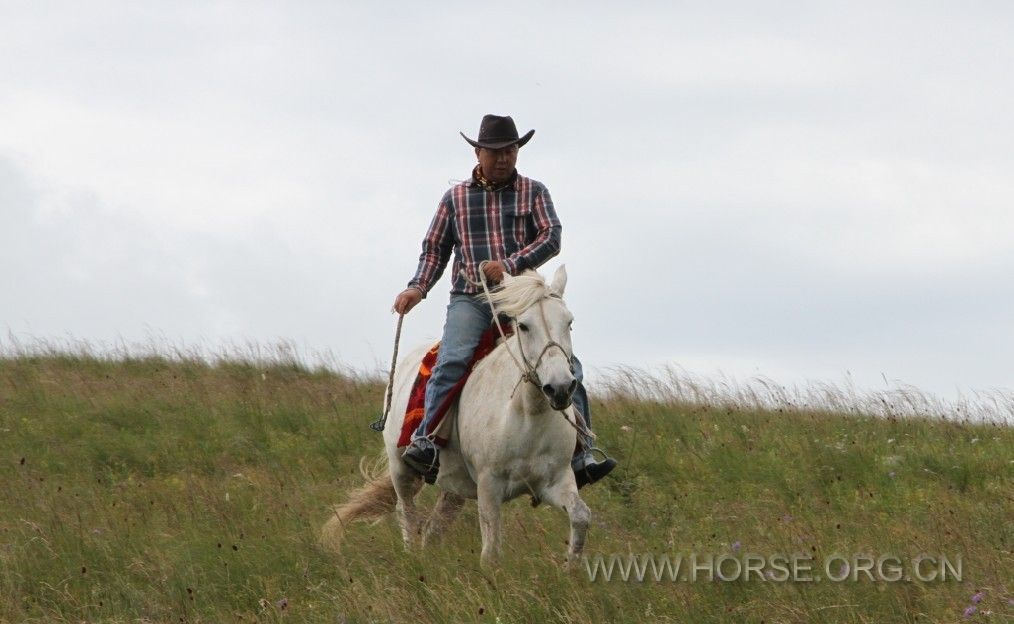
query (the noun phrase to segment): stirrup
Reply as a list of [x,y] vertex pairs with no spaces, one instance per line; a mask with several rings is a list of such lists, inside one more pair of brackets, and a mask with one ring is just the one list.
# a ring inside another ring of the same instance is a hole
[[[584,449],[581,455],[590,454],[597,464],[610,459],[610,456],[602,449],[598,447],[590,447],[585,449]],[[595,459],[595,453],[597,452],[601,455],[601,459]]]
[[596,451],[602,455],[602,460],[604,461],[610,459],[607,453],[602,449],[598,447],[590,447],[586,452],[594,454]]

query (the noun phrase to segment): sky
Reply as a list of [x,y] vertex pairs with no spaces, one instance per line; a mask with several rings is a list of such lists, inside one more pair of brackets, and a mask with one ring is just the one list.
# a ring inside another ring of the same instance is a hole
[[[942,396],[1014,386],[1014,80],[1014,6],[1006,2],[664,2],[604,3],[134,2],[4,2],[0,6],[0,326],[5,341],[80,340],[99,345],[166,343],[204,348],[289,341],[305,353],[330,353],[342,363],[366,371],[387,370],[394,337],[393,299],[414,273],[423,234],[445,189],[468,176],[476,157],[457,132],[474,136],[483,113],[509,114],[535,137],[519,154],[518,171],[547,184],[563,225],[563,251],[543,268],[567,264],[575,347],[593,378],[617,366],[675,366],[701,376],[765,377],[785,385],[848,379],[864,388],[907,383]],[[439,337],[449,286],[448,274],[404,321],[403,348]]]

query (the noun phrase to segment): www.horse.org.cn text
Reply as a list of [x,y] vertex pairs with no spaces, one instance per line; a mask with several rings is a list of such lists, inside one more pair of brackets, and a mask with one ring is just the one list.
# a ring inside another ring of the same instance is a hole
[[589,581],[653,582],[833,582],[837,583],[854,582],[961,582],[963,573],[961,555],[927,554],[905,557],[888,554],[835,554],[822,558],[804,554],[790,555],[730,554],[647,554],[599,554],[582,557]]

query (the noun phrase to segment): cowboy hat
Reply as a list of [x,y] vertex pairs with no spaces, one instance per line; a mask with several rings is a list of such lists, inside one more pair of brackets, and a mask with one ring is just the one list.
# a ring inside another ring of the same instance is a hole
[[462,132],[460,134],[465,140],[476,148],[499,149],[515,144],[520,147],[526,144],[534,134],[534,129],[519,137],[515,123],[510,116],[500,116],[487,114],[482,119],[477,140],[472,140]]

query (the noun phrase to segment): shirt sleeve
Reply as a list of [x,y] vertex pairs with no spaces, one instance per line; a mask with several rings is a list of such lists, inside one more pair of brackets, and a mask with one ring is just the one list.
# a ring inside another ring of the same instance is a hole
[[442,276],[451,255],[454,243],[452,214],[449,206],[450,198],[446,195],[440,203],[422,243],[422,252],[419,257],[419,263],[415,276],[408,282],[408,287],[419,289],[425,297],[429,291]]
[[510,275],[515,275],[527,269],[534,269],[540,266],[560,252],[562,236],[562,226],[558,218],[548,189],[543,187],[537,195],[533,204],[532,217],[536,230],[534,240],[504,261],[505,267]]

